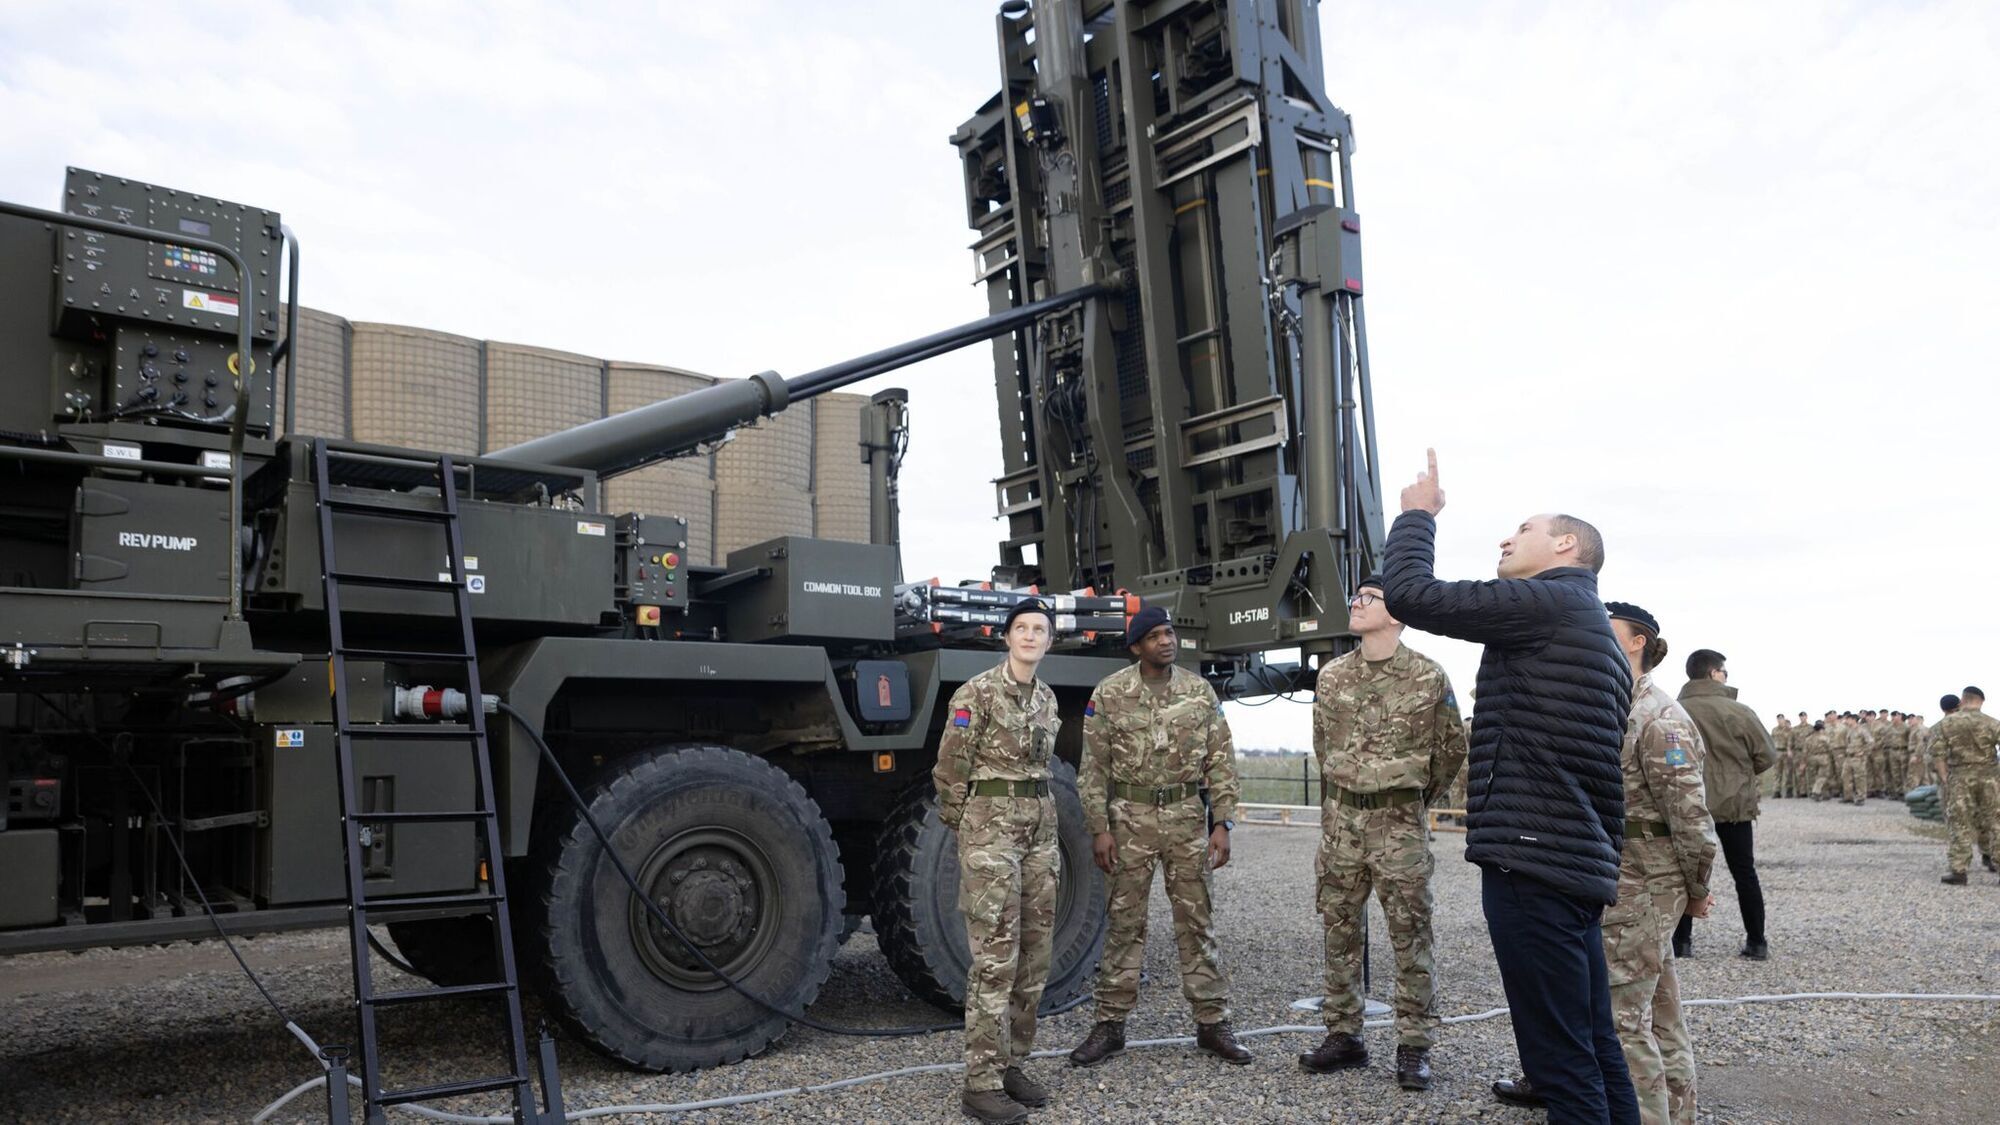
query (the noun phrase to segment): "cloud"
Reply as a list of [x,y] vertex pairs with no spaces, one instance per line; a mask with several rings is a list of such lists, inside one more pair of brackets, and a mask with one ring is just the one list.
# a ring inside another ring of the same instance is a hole
[[[1605,589],[1653,606],[1678,650],[1722,648],[1758,711],[1928,699],[1981,673],[2000,615],[1986,595],[1997,541],[1983,510],[1992,490],[2000,176],[1988,137],[2000,112],[2000,7],[1973,1],[1889,4],[1773,2],[1639,5],[1582,2],[1321,6],[1329,94],[1357,119],[1356,193],[1366,238],[1369,319],[1387,502],[1435,444],[1448,478],[1439,567],[1453,577],[1490,574],[1496,541],[1526,513],[1558,507],[1598,521],[1611,541]],[[198,19],[156,4],[104,4],[82,34],[71,6],[33,2],[0,7],[0,197],[50,206],[69,163],[278,208],[305,242],[305,302],[348,315],[740,376],[767,367],[793,374],[979,316],[957,159],[945,138],[997,85],[991,7],[895,0],[709,5],[309,4],[217,0]],[[879,381],[909,387],[916,430],[905,473],[907,572],[977,579],[994,560],[997,429],[989,355],[976,347]],[[1276,706],[1239,714],[1242,743],[1304,745],[1305,709]],[[1412,636],[1470,689],[1475,651]]]

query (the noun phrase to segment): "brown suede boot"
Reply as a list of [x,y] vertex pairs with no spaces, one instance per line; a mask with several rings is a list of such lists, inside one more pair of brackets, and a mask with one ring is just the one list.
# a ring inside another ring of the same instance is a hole
[[961,1107],[965,1115],[993,1125],[1016,1125],[1029,1119],[1028,1111],[1001,1090],[967,1090],[962,1092]]
[[1244,1065],[1252,1061],[1252,1054],[1237,1041],[1230,1023],[1226,1021],[1197,1025],[1196,1045],[1202,1050],[1235,1065]]
[[1052,1097],[1046,1087],[1027,1076],[1020,1067],[1010,1066],[1003,1073],[1003,1089],[1009,1098],[1025,1107],[1038,1108],[1046,1106]]
[[1491,1088],[1497,1099],[1506,1104],[1528,1108],[1542,1108],[1546,1106],[1546,1099],[1536,1091],[1527,1078],[1523,1077],[1511,1081],[1503,1080],[1492,1083]]
[[1094,1067],[1124,1052],[1125,1046],[1124,1021],[1101,1021],[1096,1024],[1083,1042],[1069,1054],[1069,1060],[1073,1066]]
[[1395,1077],[1400,1087],[1405,1090],[1420,1091],[1430,1088],[1432,1074],[1429,1062],[1429,1048],[1399,1044],[1396,1051],[1396,1066]]
[[1307,1053],[1299,1054],[1298,1059],[1301,1066],[1311,1071],[1325,1073],[1341,1069],[1364,1067],[1368,1065],[1368,1052],[1359,1037],[1344,1033],[1330,1032],[1320,1046]]

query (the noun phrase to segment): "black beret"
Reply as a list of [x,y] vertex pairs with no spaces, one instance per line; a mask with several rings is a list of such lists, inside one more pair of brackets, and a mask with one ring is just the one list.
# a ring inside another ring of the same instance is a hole
[[1142,608],[1129,619],[1125,634],[1125,643],[1128,648],[1138,644],[1153,630],[1161,626],[1170,624],[1170,617],[1164,609],[1156,606],[1147,606]]
[[1961,700],[1959,696],[1951,694],[1946,694],[1940,698],[1940,707],[1942,711],[1949,713],[1957,710],[1961,705]]
[[1372,587],[1378,589],[1386,590],[1382,576],[1378,573],[1371,573],[1356,584],[1356,590],[1366,587]]
[[1011,630],[1012,625],[1018,617],[1028,613],[1039,613],[1048,618],[1050,631],[1053,632],[1055,628],[1055,620],[1053,612],[1046,603],[1038,598],[1031,597],[1023,599],[1012,607],[1006,617],[1002,630],[1003,634]]
[[1977,698],[1981,700],[1985,699],[1984,692],[1976,686],[1969,685],[1961,689],[1960,695],[1962,698]]
[[1643,608],[1631,603],[1614,601],[1604,603],[1610,617],[1615,620],[1621,619],[1640,626],[1656,637],[1660,634],[1660,626],[1655,617]]

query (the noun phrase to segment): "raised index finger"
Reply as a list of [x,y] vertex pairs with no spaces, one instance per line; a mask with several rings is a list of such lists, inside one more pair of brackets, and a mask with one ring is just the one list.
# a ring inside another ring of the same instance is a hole
[[1428,476],[1434,485],[1438,482],[1438,472],[1437,457],[1434,448],[1427,448]]

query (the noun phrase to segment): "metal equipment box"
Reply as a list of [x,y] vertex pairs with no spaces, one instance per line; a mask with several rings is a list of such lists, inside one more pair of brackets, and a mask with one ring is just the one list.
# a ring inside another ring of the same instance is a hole
[[229,569],[228,497],[226,491],[119,479],[85,479],[77,488],[71,527],[75,585],[78,589],[164,595],[226,597]]
[[[257,727],[257,759],[268,823],[260,829],[255,895],[267,906],[346,899],[334,730],[327,725]],[[366,812],[471,810],[478,801],[470,745],[413,739],[357,741],[353,749],[360,806]],[[470,891],[478,881],[477,823],[370,825],[364,856],[369,896]]]
[[59,919],[57,894],[59,871],[58,831],[52,829],[14,829],[0,832],[0,870],[7,873],[8,892],[0,897],[0,929],[55,924]]
[[894,595],[898,558],[897,547],[784,536],[728,553],[726,574],[715,582],[744,585],[729,595],[726,623],[729,640],[740,642],[787,641],[793,642],[893,640],[895,634]]

